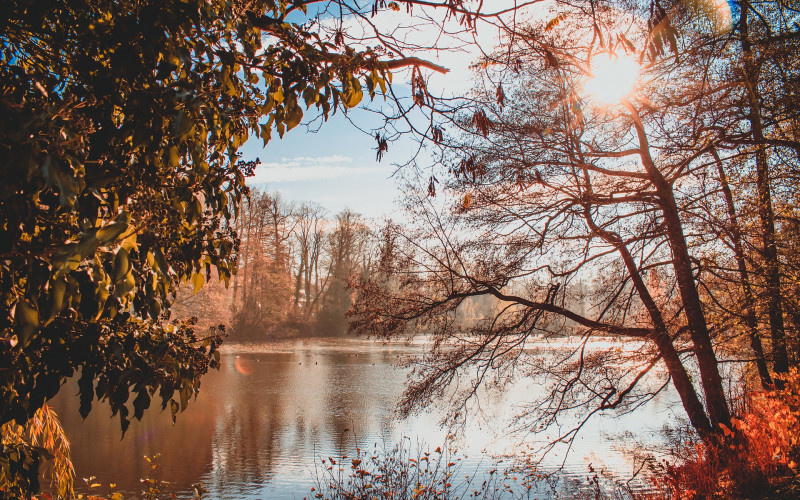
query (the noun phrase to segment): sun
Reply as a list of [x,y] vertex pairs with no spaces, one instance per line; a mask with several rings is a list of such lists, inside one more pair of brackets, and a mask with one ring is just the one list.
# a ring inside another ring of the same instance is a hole
[[583,89],[589,97],[598,104],[605,105],[618,103],[632,92],[637,81],[640,71],[640,65],[634,57],[628,54],[614,54],[605,52],[596,54],[592,59],[589,78]]

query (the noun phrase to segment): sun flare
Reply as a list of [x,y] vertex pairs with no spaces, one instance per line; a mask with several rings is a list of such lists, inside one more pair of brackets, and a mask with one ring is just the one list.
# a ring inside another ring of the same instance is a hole
[[639,76],[640,68],[638,61],[629,54],[619,54],[599,53],[593,57],[591,64],[591,71],[589,80],[585,84],[584,91],[597,103],[606,105],[617,103],[632,92]]

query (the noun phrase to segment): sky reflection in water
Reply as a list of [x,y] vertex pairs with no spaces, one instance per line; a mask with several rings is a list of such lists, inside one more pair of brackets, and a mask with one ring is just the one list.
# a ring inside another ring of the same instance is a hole
[[[70,440],[79,483],[81,478],[93,475],[100,484],[118,483],[117,488],[131,493],[140,491],[139,478],[148,476],[149,464],[141,457],[161,453],[157,477],[171,482],[174,489],[189,497],[192,484],[201,480],[214,499],[255,498],[302,498],[308,495],[319,459],[353,452],[356,444],[364,450],[390,449],[405,437],[431,450],[444,443],[447,432],[438,425],[444,415],[440,408],[400,421],[393,412],[409,369],[398,365],[422,353],[425,345],[382,345],[363,340],[309,340],[225,348],[220,371],[204,377],[200,394],[173,426],[168,412],[159,412],[156,400],[141,422],[134,421],[121,441],[118,419],[108,419],[109,408],[97,404],[85,422],[80,420],[76,390],[63,390],[52,404],[62,419]],[[610,437],[630,429],[641,442],[657,441],[664,423],[679,414],[674,393],[666,392],[635,413],[615,420],[600,417],[591,422],[579,436],[565,471],[584,482],[591,462],[598,471],[605,466],[624,476],[631,474],[633,463]],[[508,436],[508,423],[516,408],[538,389],[535,381],[520,381],[504,394],[484,394],[482,418],[472,418],[455,444],[464,460],[461,474],[493,467],[488,454],[514,453],[519,437]],[[555,455],[549,463],[560,461]]]

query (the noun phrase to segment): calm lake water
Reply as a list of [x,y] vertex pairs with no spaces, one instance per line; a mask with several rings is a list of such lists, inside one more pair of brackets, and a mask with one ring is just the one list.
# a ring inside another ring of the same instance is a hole
[[[81,478],[95,476],[94,482],[103,484],[94,494],[107,494],[109,483],[134,498],[142,488],[138,479],[149,476],[151,466],[142,457],[161,453],[156,477],[169,482],[179,498],[191,497],[193,483],[202,482],[212,499],[288,499],[308,497],[315,478],[314,466],[323,458],[352,454],[357,446],[365,450],[390,449],[402,440],[431,450],[445,443],[448,432],[438,425],[445,415],[440,408],[401,421],[394,412],[410,369],[403,364],[425,352],[425,343],[384,345],[361,339],[332,340],[316,339],[262,344],[225,345],[220,369],[205,376],[198,396],[172,425],[169,411],[160,412],[156,401],[141,422],[133,421],[123,440],[117,419],[111,419],[109,407],[96,403],[85,422],[78,413],[77,387],[71,382],[51,403],[60,416],[70,439],[79,492],[86,492]],[[665,424],[681,414],[676,395],[667,390],[636,412],[617,419],[600,417],[591,421],[579,436],[562,472],[569,479],[585,484],[590,465],[625,481],[637,467],[621,444],[659,442]],[[484,474],[502,454],[518,454],[523,436],[508,436],[508,424],[516,409],[537,387],[536,381],[521,381],[502,395],[486,395],[482,406],[486,412],[483,418],[472,418],[453,443],[463,460],[460,474]]]

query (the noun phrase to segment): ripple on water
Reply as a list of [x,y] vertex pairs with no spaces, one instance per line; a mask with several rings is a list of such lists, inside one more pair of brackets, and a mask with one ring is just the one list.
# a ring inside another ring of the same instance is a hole
[[[401,421],[394,412],[410,369],[401,363],[425,352],[425,342],[381,344],[359,339],[309,339],[269,343],[223,344],[220,370],[204,377],[199,395],[179,417],[174,427],[168,412],[158,412],[156,400],[141,422],[133,422],[124,439],[120,440],[119,421],[110,419],[106,408],[98,405],[84,422],[78,414],[77,390],[63,390],[53,402],[70,439],[78,478],[94,475],[101,484],[116,483],[122,491],[139,492],[139,480],[149,473],[142,456],[160,454],[159,477],[172,483],[180,498],[191,498],[191,484],[202,481],[215,499],[302,498],[310,493],[319,459],[353,453],[357,447],[363,450],[388,450],[405,439],[429,450],[445,442],[448,431],[438,425],[446,415],[440,407]],[[575,444],[575,448],[563,468],[566,478],[585,484],[590,462],[597,471],[611,471],[613,475],[630,476],[633,467],[629,453],[616,446],[613,436],[628,429],[635,430],[635,440],[654,443],[677,398],[667,391],[638,412],[618,419],[591,419]],[[486,396],[485,417],[472,419],[452,445],[458,448],[463,474],[485,474],[497,467],[490,455],[523,454],[508,431],[508,419],[538,386],[535,380],[515,384],[502,396]],[[551,468],[561,464],[556,456],[545,463]]]

